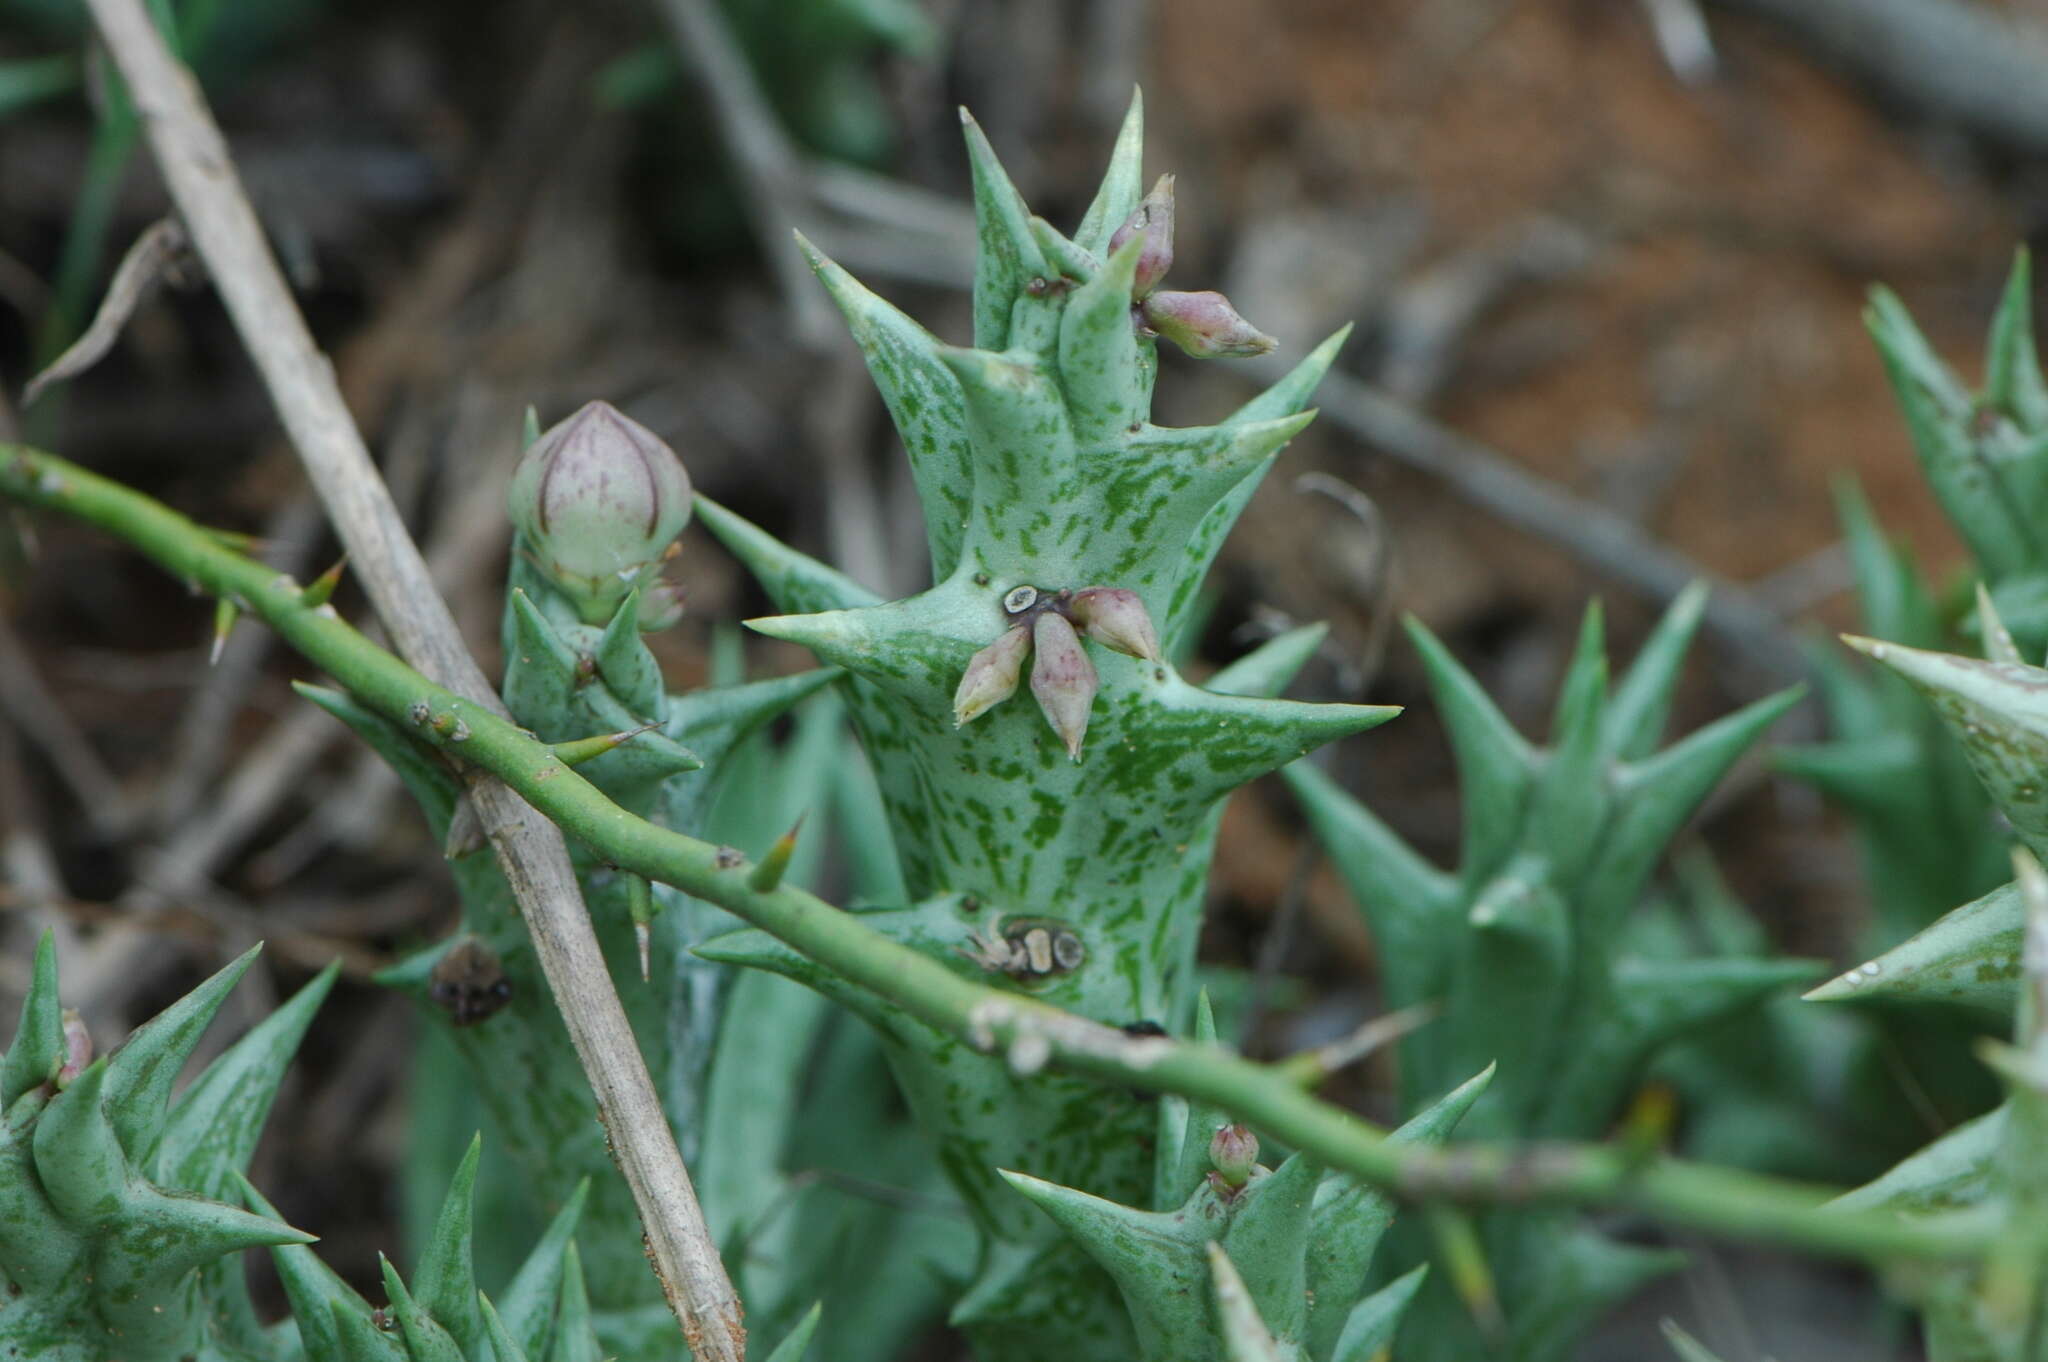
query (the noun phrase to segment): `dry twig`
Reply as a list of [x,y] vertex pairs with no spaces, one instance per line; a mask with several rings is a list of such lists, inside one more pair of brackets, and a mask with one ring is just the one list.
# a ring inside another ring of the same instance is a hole
[[[464,646],[417,549],[407,535],[339,392],[332,365],[312,340],[241,187],[223,138],[189,73],[176,63],[138,0],[88,0],[101,36],[128,86],[178,210],[268,390],[377,612],[403,654],[429,676],[496,713],[502,706]],[[594,936],[559,831],[492,778],[472,772],[470,793],[518,902],[609,1131],[616,1158],[641,1210],[652,1264],[695,1356],[708,1362],[738,1362],[746,1346],[740,1304],[706,1229],[693,1189]]]
[[113,346],[138,306],[160,279],[174,274],[187,245],[181,225],[168,217],[154,223],[137,238],[119,264],[100,307],[86,331],[28,383],[23,391],[22,406],[32,405],[45,388],[91,369]]

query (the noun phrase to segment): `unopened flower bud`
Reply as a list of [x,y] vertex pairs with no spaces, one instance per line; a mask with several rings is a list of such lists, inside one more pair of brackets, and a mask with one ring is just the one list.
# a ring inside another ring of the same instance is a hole
[[1210,1162],[1224,1185],[1234,1190],[1245,1186],[1259,1153],[1259,1143],[1255,1135],[1244,1125],[1232,1123],[1221,1126],[1212,1137],[1209,1148]]
[[1068,613],[1080,632],[1115,651],[1149,661],[1159,662],[1162,655],[1157,635],[1142,599],[1129,589],[1097,586],[1085,588],[1074,593],[1068,605]]
[[91,1064],[93,1056],[93,1042],[81,1013],[77,1009],[67,1008],[62,1010],[61,1031],[64,1047],[60,1065],[54,1076],[55,1086],[60,1090],[66,1087]]
[[1014,693],[1021,677],[1023,664],[1031,646],[1031,627],[1027,624],[1019,624],[1010,628],[994,642],[973,655],[958,686],[954,700],[955,727],[968,722]]
[[1271,352],[1278,343],[1241,317],[1223,294],[1214,291],[1182,292],[1161,290],[1146,297],[1139,305],[1145,328],[1169,340],[1193,357],[1202,358],[1259,356]]
[[686,589],[678,583],[663,577],[643,587],[639,601],[637,618],[639,630],[644,633],[658,632],[669,628],[679,622],[685,611]]
[[1133,293],[1134,299],[1143,299],[1153,291],[1170,268],[1173,259],[1174,201],[1174,176],[1167,174],[1162,176],[1126,222],[1116,230],[1109,242],[1109,253],[1113,254],[1135,235],[1143,234],[1146,244],[1140,248]]
[[1073,760],[1078,761],[1099,681],[1070,620],[1050,609],[1038,615],[1033,622],[1034,662],[1030,686],[1047,720]]
[[665,442],[606,403],[598,400],[544,433],[527,450],[514,477],[508,499],[509,514],[539,568],[571,600],[586,623],[603,624],[625,595],[650,574],[691,517],[691,483],[679,459]]

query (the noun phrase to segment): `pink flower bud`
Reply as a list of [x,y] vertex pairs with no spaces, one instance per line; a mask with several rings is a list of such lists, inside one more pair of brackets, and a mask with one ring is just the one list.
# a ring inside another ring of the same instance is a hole
[[1030,686],[1046,718],[1072,759],[1078,761],[1099,681],[1070,620],[1050,609],[1037,615],[1032,626],[1035,657]]
[[1143,234],[1146,244],[1140,248],[1133,293],[1134,299],[1143,299],[1153,291],[1170,268],[1173,260],[1174,201],[1174,177],[1169,174],[1161,176],[1153,189],[1109,240],[1109,253],[1113,254],[1135,235]]
[[653,433],[602,401],[592,402],[536,439],[521,460],[508,495],[508,510],[528,552],[544,574],[573,601],[586,623],[604,623],[627,593],[653,572],[666,550],[687,523],[692,512],[690,479],[673,450]]
[[1082,633],[1112,650],[1149,661],[1159,662],[1162,655],[1156,632],[1141,598],[1129,589],[1097,586],[1085,588],[1074,593],[1068,605],[1069,616]]
[[1209,1147],[1209,1160],[1225,1186],[1234,1190],[1244,1187],[1259,1155],[1259,1140],[1246,1126],[1233,1123],[1224,1125],[1215,1132]]
[[60,1090],[66,1087],[91,1064],[93,1056],[93,1043],[81,1013],[77,1009],[65,1008],[61,1015],[61,1031],[64,1044],[64,1054],[54,1078],[55,1086]]
[[954,698],[955,726],[963,725],[1013,694],[1020,680],[1023,664],[1031,646],[1031,629],[1025,623],[1010,628],[993,643],[973,655],[961,679]]
[[1157,291],[1142,300],[1140,307],[1143,323],[1148,330],[1173,342],[1192,357],[1202,358],[1259,356],[1273,351],[1277,343],[1274,338],[1263,333],[1240,316],[1224,295],[1213,291],[1195,292]]

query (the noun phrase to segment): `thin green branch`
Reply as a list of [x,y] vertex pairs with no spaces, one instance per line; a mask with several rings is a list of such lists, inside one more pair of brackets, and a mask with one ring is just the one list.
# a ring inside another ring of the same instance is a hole
[[1971,1257],[1983,1252],[1990,1237],[1981,1227],[1953,1219],[1908,1219],[1883,1211],[1826,1210],[1835,1190],[1588,1144],[1397,1146],[1377,1128],[1311,1095],[1281,1069],[1251,1063],[1220,1049],[1125,1033],[960,976],[945,964],[881,937],[844,912],[795,886],[754,889],[755,867],[708,843],[646,822],[617,807],[545,745],[483,707],[435,685],[352,629],[327,603],[310,603],[299,583],[226,547],[218,537],[154,500],[38,450],[0,443],[0,495],[72,515],[121,538],[200,591],[229,599],[269,622],[294,648],[342,682],[357,698],[443,752],[492,772],[564,830],[616,865],[722,906],[843,977],[882,996],[920,1020],[1028,1071],[1049,1063],[1101,1079],[1205,1102],[1326,1163],[1413,1200],[1463,1203],[1526,1202],[1624,1207],[1671,1224],[1864,1260]]

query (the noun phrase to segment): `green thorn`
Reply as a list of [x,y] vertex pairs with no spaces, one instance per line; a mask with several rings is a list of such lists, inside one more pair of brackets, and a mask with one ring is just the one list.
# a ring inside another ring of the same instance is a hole
[[341,558],[300,592],[300,604],[307,609],[315,609],[326,604],[331,598],[341,578],[346,565],[348,556],[345,552]]
[[794,853],[805,815],[800,815],[791,829],[775,842],[750,873],[748,881],[749,888],[759,893],[769,893],[778,888]]

